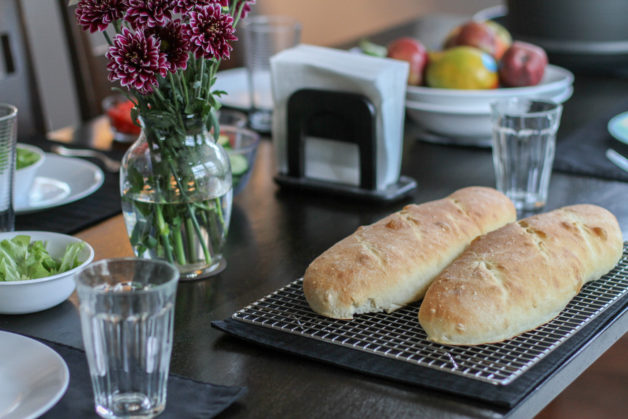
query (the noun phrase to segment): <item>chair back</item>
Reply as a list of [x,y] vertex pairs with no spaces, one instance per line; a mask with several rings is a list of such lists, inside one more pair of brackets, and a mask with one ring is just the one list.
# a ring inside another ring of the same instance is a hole
[[43,134],[45,130],[44,118],[40,104],[38,89],[33,70],[30,49],[27,39],[22,11],[18,0],[1,0],[0,5],[0,102],[14,104],[18,109],[18,139],[30,137],[36,134]]

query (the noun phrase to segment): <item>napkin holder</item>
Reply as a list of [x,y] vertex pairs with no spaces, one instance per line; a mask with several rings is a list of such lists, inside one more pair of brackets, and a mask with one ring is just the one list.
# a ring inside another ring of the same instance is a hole
[[[287,173],[276,174],[275,181],[283,187],[328,193],[336,195],[373,201],[392,201],[402,198],[415,189],[417,185],[414,179],[401,175],[397,181],[383,189],[377,189],[376,182],[377,177],[376,113],[375,105],[363,94],[317,89],[302,89],[294,92],[287,101],[287,139],[286,143],[287,157]],[[305,143],[307,137],[317,137],[335,141],[356,144],[359,151],[359,186],[305,177]]]

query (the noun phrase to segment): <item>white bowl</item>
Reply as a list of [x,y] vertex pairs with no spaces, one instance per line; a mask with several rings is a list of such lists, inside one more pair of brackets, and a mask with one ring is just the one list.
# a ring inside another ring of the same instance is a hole
[[[470,106],[464,107],[459,107],[410,101],[406,101],[406,114],[424,130],[447,138],[449,143],[472,144],[485,146],[490,143],[491,131],[491,117],[490,108]],[[552,97],[546,98],[558,103],[564,103],[573,94],[573,87],[568,86],[565,90]]]
[[34,152],[39,155],[39,160],[30,165],[15,171],[14,188],[14,203],[22,204],[28,201],[30,191],[37,172],[45,160],[45,153],[39,148],[28,144],[18,143],[17,148],[25,149]]
[[473,90],[433,88],[420,86],[407,86],[406,97],[408,101],[459,107],[478,107],[490,112],[490,103],[495,100],[513,97],[530,97],[550,99],[564,91],[573,84],[574,76],[569,70],[553,65],[548,65],[542,80],[538,85],[525,87],[505,88]]
[[34,231],[14,231],[16,232],[0,233],[0,241],[11,238],[17,235],[26,235],[31,237],[31,241],[41,240],[47,242],[47,252],[56,259],[61,259],[67,245],[76,242],[83,242],[84,246],[78,258],[84,262],[74,269],[58,274],[43,278],[18,281],[0,281],[0,314],[20,314],[31,313],[47,309],[57,305],[64,301],[71,295],[75,288],[74,276],[76,272],[91,262],[94,257],[94,250],[88,243],[72,236],[57,233]]

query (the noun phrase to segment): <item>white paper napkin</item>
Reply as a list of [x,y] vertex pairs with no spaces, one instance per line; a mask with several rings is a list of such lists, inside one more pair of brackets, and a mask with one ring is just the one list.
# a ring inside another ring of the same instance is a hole
[[[289,98],[295,91],[305,88],[322,89],[362,94],[371,100],[376,109],[376,131],[377,153],[376,161],[377,179],[377,189],[381,190],[398,180],[400,172],[405,104],[406,83],[409,69],[408,63],[402,61],[375,57],[347,51],[308,45],[300,45],[279,53],[270,59],[274,108],[273,113],[273,140],[277,155],[278,171],[287,173],[287,110],[286,105]],[[305,177],[339,182],[359,186],[359,159],[357,146],[327,139],[305,138]]]

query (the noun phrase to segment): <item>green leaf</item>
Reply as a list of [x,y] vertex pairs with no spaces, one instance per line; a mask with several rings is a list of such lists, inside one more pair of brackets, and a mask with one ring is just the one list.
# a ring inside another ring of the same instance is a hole
[[30,236],[22,235],[17,235],[11,239],[0,242],[0,280],[7,281],[11,281],[33,279],[45,277],[66,271],[79,265],[81,262],[78,258],[78,254],[85,244],[81,242],[75,243],[68,246],[65,251],[61,261],[56,260],[47,252],[46,248],[47,244],[43,241],[35,241],[31,242]]

